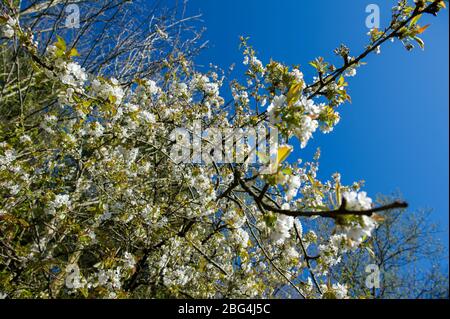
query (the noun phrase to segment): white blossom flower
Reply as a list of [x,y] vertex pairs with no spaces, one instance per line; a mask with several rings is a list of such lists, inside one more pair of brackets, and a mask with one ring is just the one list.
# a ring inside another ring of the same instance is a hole
[[295,219],[295,225],[298,231],[300,237],[304,236],[303,235],[303,228],[302,224],[299,219]]
[[349,248],[355,248],[359,246],[366,237],[370,237],[373,230],[376,228],[377,224],[373,219],[367,216],[362,216],[361,222],[356,225],[353,225],[345,227],[338,227],[338,230],[342,229],[346,234],[348,239],[350,239],[349,244]]
[[[290,231],[292,228],[294,224],[294,218],[291,216],[280,214],[281,215],[277,215],[277,220],[275,224],[274,229],[271,234],[271,239],[277,244],[283,244],[286,239],[291,237],[290,236]],[[289,209],[289,205],[286,203],[282,205],[282,209],[286,209],[285,210]]]
[[337,299],[347,299],[348,297],[348,290],[346,286],[342,284],[338,283],[333,283],[330,288],[326,285],[322,285],[322,291],[324,294],[329,293],[331,293]]
[[244,104],[248,104],[250,102],[247,91],[242,91],[236,92],[234,89],[233,92],[233,97],[235,101],[240,101]]
[[267,111],[270,113],[273,113],[274,111],[279,109],[285,104],[286,100],[286,96],[282,95],[280,95],[274,97],[271,103],[268,107]]
[[70,196],[66,194],[57,194],[51,204],[51,206],[55,208],[59,208],[63,206],[69,206],[70,204]]
[[4,151],[4,155],[0,155],[0,165],[8,165],[14,161],[16,159],[17,155],[15,150],[7,149],[9,150]]
[[344,192],[343,195],[346,201],[346,208],[351,211],[366,210],[370,209],[372,206],[372,199],[368,197],[366,192],[358,192],[352,191],[350,192]]
[[284,252],[286,257],[290,259],[295,259],[299,258],[300,255],[298,251],[292,246],[288,246]]
[[259,69],[265,70],[264,69],[262,62],[256,57],[254,55],[251,59],[251,61],[252,65]]
[[0,33],[1,37],[7,38],[9,39],[13,37],[15,33],[15,28],[19,25],[19,21],[16,18],[10,17],[9,16],[5,24],[1,26],[0,27]]
[[309,99],[303,96],[302,96],[298,103],[300,105],[304,107],[305,113],[312,115],[319,115],[322,110],[324,106],[324,104],[322,104],[316,105],[312,99]]
[[[365,238],[371,236],[372,231],[376,228],[377,224],[375,220],[368,216],[364,215],[359,217],[359,221],[357,222],[354,221],[350,224],[337,225],[337,230],[338,234],[344,234],[346,237],[345,244],[349,249],[353,249],[359,246]],[[343,193],[343,197],[345,198],[346,202],[346,209],[353,211],[362,211],[370,209],[372,206],[372,202],[371,198],[367,197],[366,192],[358,192],[352,191]]]
[[14,28],[12,27],[8,24],[7,24],[1,27],[1,36],[9,39],[13,37],[15,33]]
[[345,75],[350,77],[354,77],[356,74],[357,73],[356,68],[353,67],[348,69],[347,70],[345,73]]
[[156,82],[152,80],[148,80],[146,83],[148,87],[149,93],[153,95],[158,94],[160,92],[160,88],[157,86]]
[[54,127],[56,124],[58,120],[57,116],[45,114],[44,117],[44,118],[40,126],[43,129],[48,133],[52,134],[56,131],[54,131]]
[[62,83],[75,87],[82,87],[87,79],[87,75],[85,72],[84,68],[82,68],[78,63],[72,62],[68,62],[70,63],[64,64],[64,69],[61,74],[60,77]]
[[380,54],[381,52],[381,47],[379,46],[377,46],[375,50],[376,55],[377,54]]
[[316,130],[318,126],[318,124],[317,120],[313,120],[310,116],[303,116],[301,120],[301,122],[300,127],[296,128],[294,131],[297,136],[301,142],[301,148],[305,148],[309,140],[312,136],[312,135]]
[[243,248],[245,248],[248,246],[249,240],[249,235],[247,231],[245,231],[242,227],[235,229],[233,232],[233,237],[234,237],[236,242]]
[[92,89],[94,94],[106,100],[113,99],[116,105],[120,105],[122,102],[124,96],[124,92],[115,78],[110,79],[110,83],[106,82],[101,82],[97,79],[93,80],[91,84]]
[[286,193],[286,200],[289,201],[293,199],[297,194],[301,184],[301,180],[299,176],[295,175],[291,175],[288,179],[288,189]]
[[104,133],[105,128],[98,122],[96,120],[95,122],[89,123],[89,134],[95,137],[101,137]]
[[222,219],[225,222],[233,226],[234,227],[238,228],[243,226],[246,220],[246,219],[245,215],[241,214],[238,214],[236,210],[232,209],[228,210],[223,214]]
[[293,69],[290,73],[295,79],[296,82],[299,82],[303,81],[303,77],[304,77],[303,73],[298,69]]

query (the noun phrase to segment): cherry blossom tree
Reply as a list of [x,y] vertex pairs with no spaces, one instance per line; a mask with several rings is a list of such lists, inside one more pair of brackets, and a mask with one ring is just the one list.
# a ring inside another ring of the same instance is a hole
[[[333,277],[329,270],[342,262],[342,256],[365,245],[383,219],[378,213],[408,206],[400,199],[376,206],[359,183],[343,185],[338,172],[325,182],[317,178],[320,152],[309,162],[287,160],[296,139],[303,149],[314,134],[331,132],[340,120],[339,109],[349,99],[346,78],[354,76],[366,57],[395,39],[409,49],[425,46],[419,36],[427,27],[419,23],[424,15],[436,15],[446,6],[444,1],[400,1],[392,8],[392,21],[386,29],[371,29],[367,45],[359,55],[352,55],[344,44],[333,52],[342,58],[342,65],[336,66],[319,57],[310,63],[318,75],[309,83],[298,66],[290,67],[275,61],[261,62],[245,37],[240,40],[247,71],[242,78],[230,81],[223,72],[213,67],[209,72],[198,72],[192,58],[201,47],[200,34],[190,23],[195,17],[186,17],[182,9],[160,13],[154,7],[145,27],[137,25],[131,1],[36,1],[26,2],[3,0],[0,19],[1,49],[0,78],[0,293],[7,298],[54,298],[211,297],[222,298],[238,297],[349,298],[348,283]],[[197,134],[198,127],[224,132],[273,130],[276,136],[258,135],[253,144],[246,137],[241,144],[233,134],[228,162],[223,159],[221,146],[227,138],[213,142],[209,135]],[[80,21],[80,29],[72,30],[60,23],[68,6],[79,3],[90,10]],[[316,226],[319,220],[332,221],[333,231],[322,234]],[[232,98],[228,101],[221,95],[228,80]]]

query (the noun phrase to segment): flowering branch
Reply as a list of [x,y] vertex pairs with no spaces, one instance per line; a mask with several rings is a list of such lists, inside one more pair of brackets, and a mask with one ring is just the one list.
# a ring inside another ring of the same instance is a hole
[[254,199],[257,205],[265,209],[265,210],[293,217],[310,217],[317,216],[329,218],[336,218],[342,215],[370,216],[374,213],[393,209],[402,208],[407,208],[408,204],[403,201],[395,201],[389,204],[384,205],[365,210],[358,211],[356,210],[348,210],[346,207],[346,200],[343,196],[342,200],[342,204],[337,209],[326,211],[313,211],[297,210],[283,209],[275,207],[264,202],[261,196],[254,193],[246,183],[240,178],[238,178],[239,183],[244,190]]
[[[399,24],[394,29],[392,24],[384,31],[382,36],[381,36],[362,53],[357,57],[349,61],[346,58],[346,63],[340,68],[336,70],[331,74],[322,79],[322,73],[319,73],[319,81],[316,82],[305,88],[305,91],[314,90],[308,97],[308,99],[311,99],[318,95],[326,86],[333,82],[348,69],[353,66],[358,65],[360,61],[364,59],[367,55],[376,50],[386,41],[395,37],[399,35],[399,31],[403,28],[415,18],[419,16],[424,13],[435,14],[439,4],[442,3],[442,0],[435,0],[430,4],[422,9],[418,3],[413,12],[409,17]],[[317,85],[318,87],[317,89],[313,90]],[[389,30],[392,30],[389,34]]]

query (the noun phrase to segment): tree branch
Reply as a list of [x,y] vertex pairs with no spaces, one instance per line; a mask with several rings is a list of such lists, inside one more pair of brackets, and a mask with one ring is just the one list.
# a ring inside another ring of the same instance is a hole
[[264,202],[262,198],[258,195],[254,193],[246,183],[238,176],[238,181],[241,186],[255,201],[257,205],[262,207],[266,210],[277,213],[286,215],[288,216],[297,217],[301,216],[306,217],[319,216],[327,218],[336,218],[341,215],[346,215],[369,216],[376,212],[399,208],[404,208],[409,207],[407,203],[403,201],[395,201],[389,204],[377,207],[372,208],[367,210],[353,211],[346,208],[346,202],[345,198],[342,199],[342,203],[339,208],[333,210],[325,211],[314,211],[292,210],[288,210],[275,207]]

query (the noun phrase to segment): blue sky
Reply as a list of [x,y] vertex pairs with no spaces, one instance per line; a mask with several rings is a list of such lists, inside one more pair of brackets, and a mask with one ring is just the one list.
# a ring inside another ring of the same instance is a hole
[[[433,208],[432,218],[443,228],[442,240],[448,244],[449,187],[448,112],[449,99],[448,48],[448,10],[436,18],[428,16],[420,21],[432,24],[423,36],[426,46],[424,51],[418,48],[408,53],[399,42],[389,43],[383,47],[380,55],[371,55],[365,60],[368,64],[358,69],[358,76],[349,80],[352,103],[340,107],[341,120],[332,134],[317,134],[305,150],[300,150],[297,144],[295,156],[309,159],[319,145],[322,151],[320,176],[327,179],[335,171],[341,172],[344,183],[350,183],[362,179],[366,181],[365,189],[372,196],[400,191],[413,209]],[[342,43],[346,44],[354,55],[358,55],[368,42],[365,7],[371,3],[378,4],[381,11],[381,27],[385,27],[390,19],[390,10],[395,1],[354,1],[244,0],[189,0],[189,13],[202,13],[206,32],[203,38],[210,41],[210,47],[197,58],[197,63],[207,65],[211,62],[226,70],[232,63],[241,64],[242,57],[238,49],[240,35],[248,36],[263,63],[267,63],[270,58],[289,64],[301,64],[307,80],[311,80],[314,71],[307,63],[319,55],[331,61],[340,62],[332,51]],[[235,72],[234,76],[239,78],[239,73]]]

